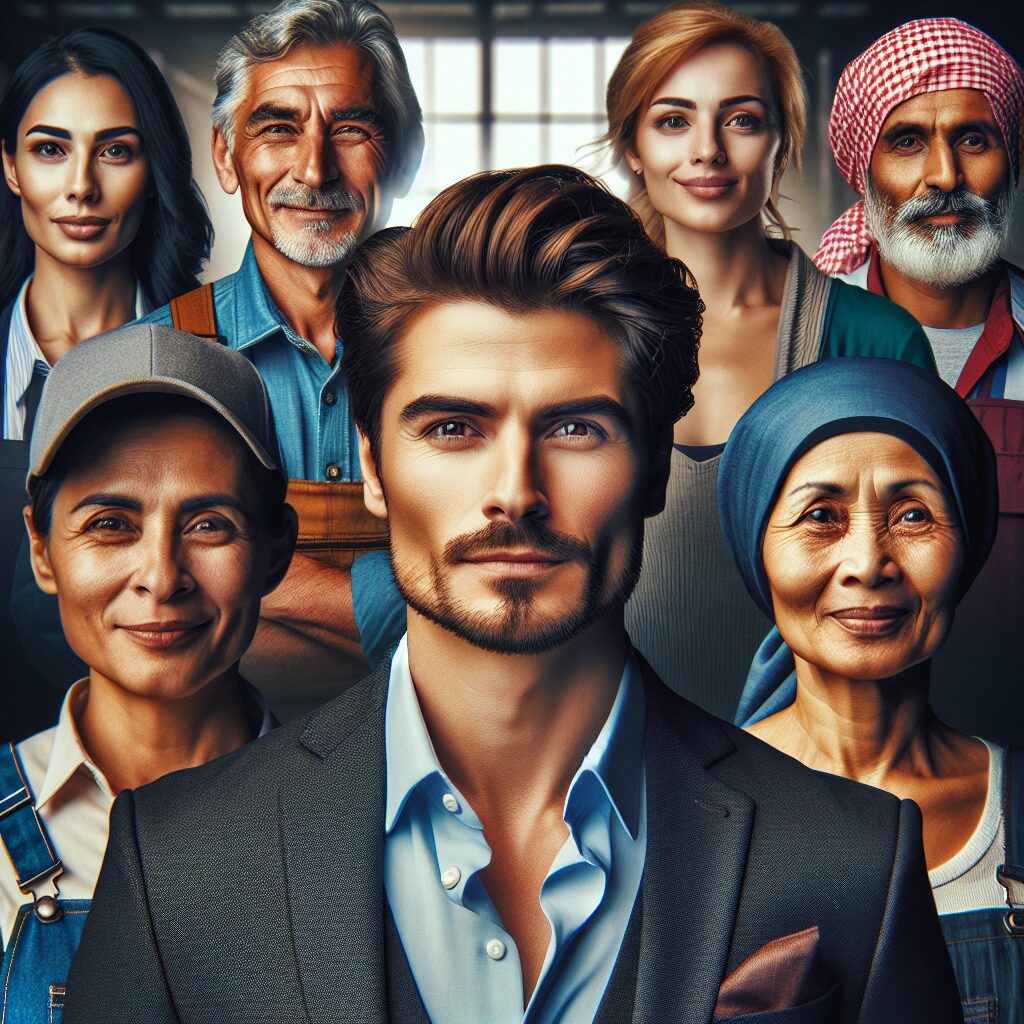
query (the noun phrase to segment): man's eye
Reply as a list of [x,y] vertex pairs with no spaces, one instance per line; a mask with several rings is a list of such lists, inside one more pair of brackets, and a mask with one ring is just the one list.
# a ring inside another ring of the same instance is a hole
[[262,134],[280,136],[295,134],[294,129],[291,125],[283,124],[272,124],[267,126],[262,130]]
[[893,148],[897,150],[912,151],[918,147],[918,140],[910,135],[905,137],[901,138],[895,142]]
[[556,430],[555,436],[589,436],[592,432],[588,424],[574,421],[574,422],[565,423]]
[[364,127],[357,125],[343,125],[335,129],[335,135],[345,136],[351,139],[362,139],[369,138],[371,133]]
[[459,438],[469,436],[470,430],[466,423],[459,421],[444,421],[433,426],[429,432],[430,436],[438,438]]

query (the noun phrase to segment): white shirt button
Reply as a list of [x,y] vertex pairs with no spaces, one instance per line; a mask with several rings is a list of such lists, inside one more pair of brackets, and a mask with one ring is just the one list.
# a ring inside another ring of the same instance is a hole
[[459,809],[459,805],[458,801],[454,795],[450,793],[445,793],[442,798],[443,805],[449,812],[456,813]]
[[441,878],[442,884],[446,890],[451,890],[458,884],[461,878],[461,870],[454,866],[447,869],[442,873]]
[[506,947],[503,941],[499,939],[492,939],[486,944],[485,951],[490,959],[497,961],[501,960],[506,954]]

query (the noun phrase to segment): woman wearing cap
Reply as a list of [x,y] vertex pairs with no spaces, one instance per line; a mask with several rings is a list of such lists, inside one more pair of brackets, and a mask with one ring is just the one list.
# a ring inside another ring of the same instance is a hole
[[715,502],[715,480],[723,446],[740,415],[776,378],[819,358],[852,355],[890,356],[934,368],[930,347],[915,321],[889,302],[828,280],[792,241],[778,205],[780,180],[789,163],[798,166],[806,119],[803,86],[794,50],[777,28],[718,5],[681,5],[661,11],[638,29],[610,79],[607,92],[608,142],[630,173],[633,204],[653,239],[690,268],[705,305],[695,406],[677,425],[665,512],[646,524],[644,573],[627,609],[627,624],[634,642],[671,687],[721,716],[731,717],[750,658],[769,624],[746,597],[721,537]]
[[0,751],[0,789],[10,813],[0,816],[0,840],[9,857],[0,859],[0,934],[6,951],[2,968],[4,1012],[20,1022],[50,1022],[63,1003],[64,981],[79,939],[107,841],[109,811],[116,793],[230,752],[271,728],[272,718],[261,697],[239,677],[238,664],[255,631],[261,598],[282,579],[293,551],[296,525],[288,504],[263,384],[249,361],[232,350],[167,328],[133,325],[74,348],[54,369],[45,390],[32,443],[27,521],[34,573],[42,590],[56,594],[67,640],[90,670],[67,693],[57,726]]
[[[196,274],[210,250],[212,230],[205,206],[192,177],[190,147],[183,121],[165,80],[151,59],[131,40],[112,32],[84,28],[44,43],[17,68],[0,102],[0,134],[5,182],[0,188],[0,390],[3,418],[0,469],[0,638],[7,665],[0,740],[50,721],[59,699],[56,683],[65,669],[48,658],[31,667],[8,609],[13,565],[21,536],[20,519],[27,451],[40,390],[50,367],[79,341],[128,322],[196,285]],[[35,687],[24,685],[31,673]]]
[[817,363],[778,382],[740,419],[725,450],[717,483],[723,530],[750,595],[776,625],[756,655],[736,719],[757,736],[812,767],[865,782],[917,802],[922,812],[925,855],[936,903],[970,1021],[1016,1020],[1024,977],[1024,897],[1013,894],[1015,876],[1024,882],[1024,756],[956,731],[935,717],[928,699],[931,660],[948,634],[957,605],[977,575],[993,544],[998,510],[994,451],[966,404],[935,376],[889,360],[851,359]]

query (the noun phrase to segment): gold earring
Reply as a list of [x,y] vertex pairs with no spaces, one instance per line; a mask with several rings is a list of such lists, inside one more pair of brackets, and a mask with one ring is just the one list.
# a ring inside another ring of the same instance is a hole
[[634,169],[634,173],[639,177],[643,177],[643,171],[642,167],[638,167]]

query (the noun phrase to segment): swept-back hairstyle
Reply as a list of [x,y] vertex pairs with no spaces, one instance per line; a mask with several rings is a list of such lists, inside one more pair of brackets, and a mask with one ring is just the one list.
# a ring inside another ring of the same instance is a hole
[[[775,25],[742,14],[719,3],[679,3],[656,14],[637,29],[610,78],[605,96],[609,129],[601,140],[611,145],[614,162],[621,163],[627,150],[634,149],[638,123],[654,98],[658,86],[678,63],[711,44],[730,43],[746,48],[758,61],[773,92],[774,114],[781,137],[772,191],[763,213],[768,225],[778,228],[786,239],[792,236],[778,208],[778,190],[783,170],[791,161],[798,170],[806,129],[806,99],[799,63],[791,44]],[[653,208],[642,181],[631,176],[631,201],[652,237],[662,248],[665,244],[663,219]]]
[[[121,84],[134,105],[144,150],[149,162],[150,190],[139,231],[129,248],[132,266],[150,300],[159,306],[197,286],[196,276],[210,252],[214,231],[202,196],[193,178],[189,138],[180,112],[163,75],[142,48],[123,35],[109,30],[78,29],[42,44],[16,70],[0,103],[0,137],[7,154],[14,156],[18,147],[17,128],[34,96],[47,84],[67,73],[112,77]],[[0,187],[0,279],[0,308],[10,301],[34,265],[34,245],[24,229],[19,199],[5,187]],[[81,103],[88,104],[88,91],[82,90]]]
[[303,45],[324,46],[343,43],[359,50],[369,58],[374,70],[374,94],[380,98],[380,114],[383,119],[387,157],[385,172],[392,194],[404,195],[410,186],[421,161],[424,142],[421,110],[394,27],[387,15],[370,0],[285,0],[268,12],[257,16],[224,46],[217,58],[215,70],[216,97],[211,119],[231,147],[236,127],[236,115],[246,91],[250,72],[257,64],[281,59],[294,47]]
[[376,234],[356,252],[338,300],[338,322],[345,338],[343,360],[354,418],[379,459],[382,403],[396,372],[396,347],[419,313],[440,303],[473,300],[495,306],[515,315],[554,308],[586,315],[621,347],[626,379],[644,413],[648,443],[656,447],[670,440],[672,424],[692,406],[703,305],[684,265],[653,246],[636,215],[592,177],[574,167],[551,166],[483,173],[458,182],[441,193],[421,213],[411,228],[390,228]]

